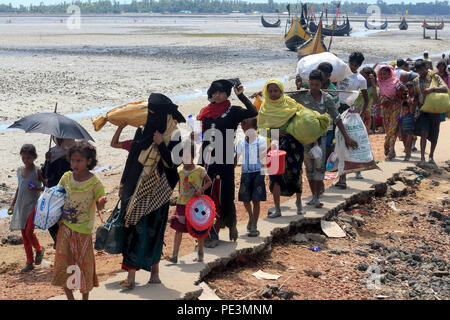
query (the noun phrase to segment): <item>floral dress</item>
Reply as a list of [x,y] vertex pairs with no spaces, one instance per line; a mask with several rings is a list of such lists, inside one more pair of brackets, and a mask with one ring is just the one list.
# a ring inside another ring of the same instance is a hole
[[271,175],[269,189],[273,194],[273,188],[275,183],[280,184],[281,196],[289,197],[297,193],[302,194],[302,168],[304,156],[304,152],[303,145],[292,136],[287,134],[283,136],[280,136],[279,143],[279,149],[286,152],[285,171],[282,175]]

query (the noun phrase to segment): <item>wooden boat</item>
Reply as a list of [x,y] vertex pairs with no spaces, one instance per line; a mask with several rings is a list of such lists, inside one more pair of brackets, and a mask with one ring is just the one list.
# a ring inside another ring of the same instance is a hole
[[272,24],[268,22],[264,19],[263,14],[261,17],[261,22],[264,27],[269,28],[275,28],[280,27],[281,23],[281,20],[278,18],[277,22],[276,22]]
[[425,19],[422,27],[426,28],[424,29],[433,30],[442,30],[444,27],[444,22],[442,19],[441,24],[437,25],[437,24],[434,26],[429,25],[426,21]]
[[388,23],[386,18],[385,23],[379,26],[372,25],[368,22],[367,18],[364,24],[366,28],[366,29],[371,30],[386,30],[388,26]]
[[323,34],[322,30],[323,26],[322,19],[320,19],[318,29],[314,36],[315,37],[310,39],[302,45],[298,47],[297,51],[297,55],[299,60],[303,57],[307,56],[308,55],[321,53],[326,52],[328,51],[323,41]]
[[399,26],[399,29],[402,30],[406,30],[408,29],[408,25],[406,21],[406,19],[407,18],[403,17]]
[[291,20],[289,31],[286,33],[284,38],[285,40],[285,44],[288,49],[292,51],[296,51],[297,47],[301,45],[311,38],[311,37],[308,32],[307,32],[303,29],[297,16],[295,18]]
[[302,10],[300,19],[300,23],[303,29],[306,30],[307,30],[308,26],[307,22],[305,18],[305,12],[307,12],[307,8],[306,6],[308,5],[304,4],[302,6]]
[[[349,36],[352,29],[347,15],[346,21],[342,25],[338,25],[334,28],[334,32],[333,29],[333,25],[329,26],[322,26],[322,34],[325,36],[332,36],[330,35],[337,36],[345,36],[345,35]],[[312,20],[309,24],[309,29],[311,33],[316,33],[318,27]]]

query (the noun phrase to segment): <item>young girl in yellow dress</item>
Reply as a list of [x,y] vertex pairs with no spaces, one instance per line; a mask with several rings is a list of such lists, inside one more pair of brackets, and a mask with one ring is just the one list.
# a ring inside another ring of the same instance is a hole
[[74,300],[73,289],[79,289],[82,294],[84,300],[88,300],[89,293],[94,287],[98,287],[98,280],[95,269],[95,261],[92,238],[96,209],[102,211],[107,201],[102,183],[91,171],[97,165],[96,154],[96,149],[86,141],[78,142],[70,149],[68,156],[73,172],[65,172],[59,183],[66,189],[66,199],[62,216],[59,222],[60,227],[58,232],[53,279],[52,284],[56,286],[62,286],[69,300]]

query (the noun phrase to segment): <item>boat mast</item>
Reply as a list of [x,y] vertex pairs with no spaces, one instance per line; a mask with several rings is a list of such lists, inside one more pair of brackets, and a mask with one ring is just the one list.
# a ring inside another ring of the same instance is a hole
[[333,38],[335,29],[336,29],[337,19],[339,13],[340,7],[340,3],[341,5],[340,0],[337,6],[336,15],[334,19],[333,20],[333,26],[330,42],[328,47],[328,51],[330,51]]

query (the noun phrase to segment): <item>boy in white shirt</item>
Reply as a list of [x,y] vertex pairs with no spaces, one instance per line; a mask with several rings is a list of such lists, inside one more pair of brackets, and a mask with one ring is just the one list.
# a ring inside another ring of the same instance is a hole
[[[364,55],[360,52],[352,52],[349,57],[348,65],[353,73],[353,75],[337,83],[338,90],[352,91],[356,91],[360,90],[364,100],[363,108],[362,106],[360,116],[364,115],[368,106],[369,100],[367,89],[367,81],[358,71],[365,59]],[[340,106],[338,110],[341,114],[351,107],[355,103],[349,98],[354,94],[341,92],[339,95]],[[346,175],[341,175],[340,180],[334,185],[346,190]],[[356,173],[356,179],[362,179],[362,176],[360,172]]]
[[256,237],[260,234],[256,227],[260,212],[260,201],[266,201],[266,194],[264,168],[262,160],[266,156],[267,143],[265,138],[257,134],[257,118],[250,118],[242,121],[241,126],[246,135],[244,139],[238,141],[236,146],[235,165],[240,156],[243,156],[241,180],[238,197],[238,200],[244,202],[244,205],[249,215],[249,221],[247,227],[248,237]]

